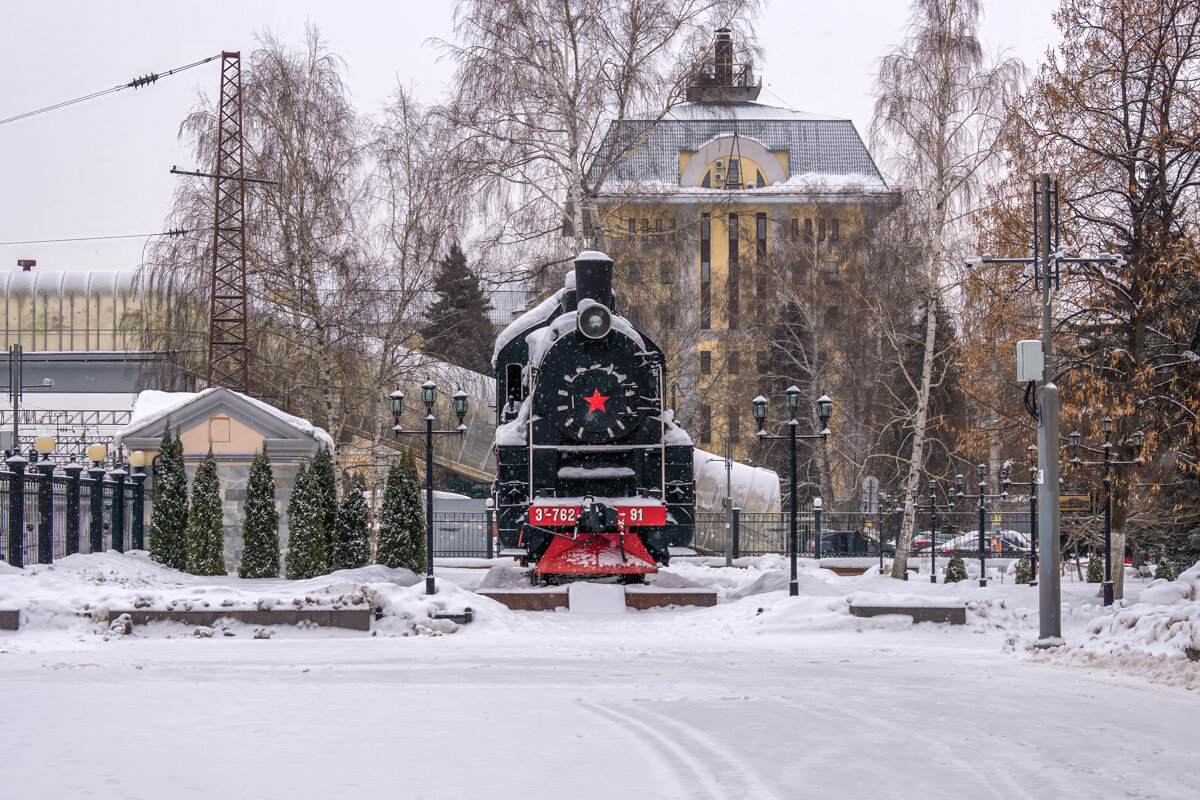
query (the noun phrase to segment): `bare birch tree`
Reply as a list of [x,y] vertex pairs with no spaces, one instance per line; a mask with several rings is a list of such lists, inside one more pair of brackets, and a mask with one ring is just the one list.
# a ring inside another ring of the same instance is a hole
[[961,252],[972,196],[995,158],[1005,104],[1017,89],[1024,67],[1013,59],[986,59],[976,33],[981,5],[980,0],[914,0],[906,41],[882,59],[877,81],[873,139],[887,149],[890,169],[914,209],[913,216],[923,248],[919,256],[923,273],[925,326],[922,363],[917,390],[917,401],[911,417],[911,444],[905,481],[905,512],[892,575],[905,577],[915,515],[912,490],[916,488],[926,459],[926,433],[933,378],[939,307],[951,267]]
[[[761,0],[629,0],[620,4],[599,0],[460,0],[456,9],[456,40],[438,42],[457,63],[455,95],[445,112],[462,136],[464,155],[482,190],[479,195],[492,223],[481,241],[490,247],[518,253],[534,272],[564,261],[596,237],[593,202],[615,165],[645,141],[646,118],[659,119],[684,97],[688,78],[699,68],[709,49],[714,29],[738,20],[745,31]],[[604,149],[603,163],[597,160],[610,121],[615,121],[618,147]],[[638,121],[631,129],[626,123],[633,113]]]

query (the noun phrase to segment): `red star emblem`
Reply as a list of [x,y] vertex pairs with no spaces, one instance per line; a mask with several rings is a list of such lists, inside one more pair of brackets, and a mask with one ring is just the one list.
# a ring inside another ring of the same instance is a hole
[[589,413],[600,411],[606,411],[604,404],[610,397],[599,395],[598,389],[594,389],[592,396],[583,398],[583,400],[589,404]]

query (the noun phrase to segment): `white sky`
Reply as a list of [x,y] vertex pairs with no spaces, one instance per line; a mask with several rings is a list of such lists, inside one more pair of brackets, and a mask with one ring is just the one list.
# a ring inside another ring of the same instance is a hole
[[[314,0],[267,0],[188,2],[22,2],[6,0],[0,30],[0,119],[125,83],[149,72],[162,72],[226,50],[252,51],[254,30],[272,29],[288,42],[301,43],[306,20],[318,25],[332,50],[346,60],[348,84],[361,111],[378,110],[399,81],[414,84],[423,99],[434,101],[450,82],[452,68],[425,39],[451,36],[451,0],[355,3]],[[201,92],[216,95],[220,62],[212,62],[141,89],[124,91],[0,127],[0,270],[16,269],[16,259],[36,258],[39,269],[115,269],[136,267],[142,255],[145,238],[77,243],[9,245],[4,242],[71,237],[145,234],[164,230],[176,176],[168,174],[172,165],[211,172],[212,164],[195,165],[177,141],[178,126]],[[877,59],[901,39],[909,5],[905,0],[845,0],[821,3],[773,0],[757,24],[766,59],[758,66],[765,86],[759,102],[851,118],[865,139],[871,116],[871,88]],[[1032,68],[1058,37],[1050,18],[1056,0],[986,0],[981,36],[988,49],[1008,48]]]

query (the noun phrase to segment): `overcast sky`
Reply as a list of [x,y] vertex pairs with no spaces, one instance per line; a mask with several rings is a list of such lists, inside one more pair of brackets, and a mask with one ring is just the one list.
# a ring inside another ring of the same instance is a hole
[[[370,113],[381,107],[398,82],[415,85],[421,97],[433,102],[449,85],[452,68],[426,40],[450,35],[452,3],[447,0],[371,2],[288,0],[109,2],[5,1],[0,32],[0,119],[125,83],[149,72],[162,72],[226,50],[253,50],[253,32],[268,29],[299,45],[306,20],[318,26],[332,49],[346,61],[348,85],[360,110]],[[131,89],[0,127],[0,270],[16,269],[17,259],[36,258],[39,269],[129,269],[139,264],[146,238],[51,244],[4,244],[16,241],[151,233],[164,230],[176,177],[168,173],[172,165],[211,172],[212,164],[196,165],[178,145],[177,128],[200,92],[216,95],[220,74],[216,61],[135,91]],[[853,119],[865,140],[872,110],[871,87],[878,57],[901,40],[909,6],[904,0],[844,0],[826,3],[773,0],[757,24],[763,50],[761,102]],[[1007,48],[1032,68],[1058,37],[1050,18],[1055,0],[986,0],[981,36],[988,49]]]

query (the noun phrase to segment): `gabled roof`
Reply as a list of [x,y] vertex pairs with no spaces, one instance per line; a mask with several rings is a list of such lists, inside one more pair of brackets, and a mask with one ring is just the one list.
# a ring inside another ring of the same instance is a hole
[[267,452],[271,454],[301,454],[314,452],[321,447],[333,448],[333,441],[327,432],[303,419],[286,413],[263,402],[226,388],[210,388],[198,393],[147,391],[140,393],[134,407],[130,423],[116,433],[115,439],[118,446],[123,444],[134,450],[157,449],[165,426],[169,423],[173,430],[188,430],[215,416],[223,414],[262,434],[266,440]]
[[[802,178],[809,184],[820,176],[828,176],[831,186],[846,186],[851,175],[856,186],[871,191],[886,191],[888,187],[852,121],[755,103],[704,104],[686,103],[676,107],[655,125],[650,120],[626,120],[621,128],[620,141],[616,141],[616,123],[612,122],[601,145],[599,164],[614,147],[619,151],[632,151],[611,170],[608,179],[613,187],[642,185],[679,186],[679,153],[697,151],[707,142],[722,136],[746,137],[757,141],[770,151],[787,151],[789,183]],[[595,164],[590,174],[593,180],[598,176]],[[645,143],[636,146],[645,135]]]

